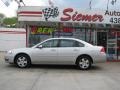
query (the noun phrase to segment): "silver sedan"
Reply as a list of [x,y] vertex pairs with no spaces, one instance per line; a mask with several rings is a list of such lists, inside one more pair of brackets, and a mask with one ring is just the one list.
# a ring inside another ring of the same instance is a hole
[[30,67],[32,63],[33,64],[62,64],[77,65],[78,68],[84,70],[86,70],[90,68],[93,63],[105,62],[106,60],[106,54],[104,48],[100,46],[94,46],[84,41],[78,39],[72,38],[50,38],[30,48],[26,48],[14,49],[7,52],[5,56],[5,61],[8,63],[16,64],[18,67],[23,68]]

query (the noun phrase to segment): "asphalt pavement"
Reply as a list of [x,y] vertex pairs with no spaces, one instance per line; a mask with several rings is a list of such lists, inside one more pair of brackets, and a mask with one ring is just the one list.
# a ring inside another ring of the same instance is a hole
[[10,65],[4,62],[4,52],[0,53],[0,90],[120,90],[120,62],[111,62],[101,63],[94,65],[91,69],[86,71],[78,70],[77,71],[76,66],[60,65],[62,66],[54,65],[33,65],[31,68],[23,69],[18,68],[14,65]]

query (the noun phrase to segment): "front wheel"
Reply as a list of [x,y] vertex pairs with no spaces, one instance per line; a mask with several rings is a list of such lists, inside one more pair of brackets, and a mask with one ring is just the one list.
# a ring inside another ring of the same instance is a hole
[[20,68],[25,68],[30,66],[31,64],[30,59],[27,55],[21,54],[17,56],[16,56],[15,60],[15,64]]
[[86,70],[90,68],[91,66],[91,62],[92,64],[91,59],[91,58],[87,56],[82,56],[78,58],[77,63],[77,67],[82,70]]

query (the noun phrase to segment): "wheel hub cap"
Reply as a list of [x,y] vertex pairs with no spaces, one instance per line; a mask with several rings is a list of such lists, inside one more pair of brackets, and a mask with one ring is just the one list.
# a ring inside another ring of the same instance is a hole
[[82,58],[79,63],[79,66],[84,69],[89,67],[89,60],[85,58]]
[[25,67],[27,64],[27,59],[24,57],[19,57],[17,61],[18,66],[23,67]]

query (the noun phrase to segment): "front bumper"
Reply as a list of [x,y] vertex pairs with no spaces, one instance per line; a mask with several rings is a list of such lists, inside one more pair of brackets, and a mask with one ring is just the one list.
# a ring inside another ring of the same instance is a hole
[[6,54],[4,58],[5,62],[8,63],[14,63],[14,56],[11,54]]

